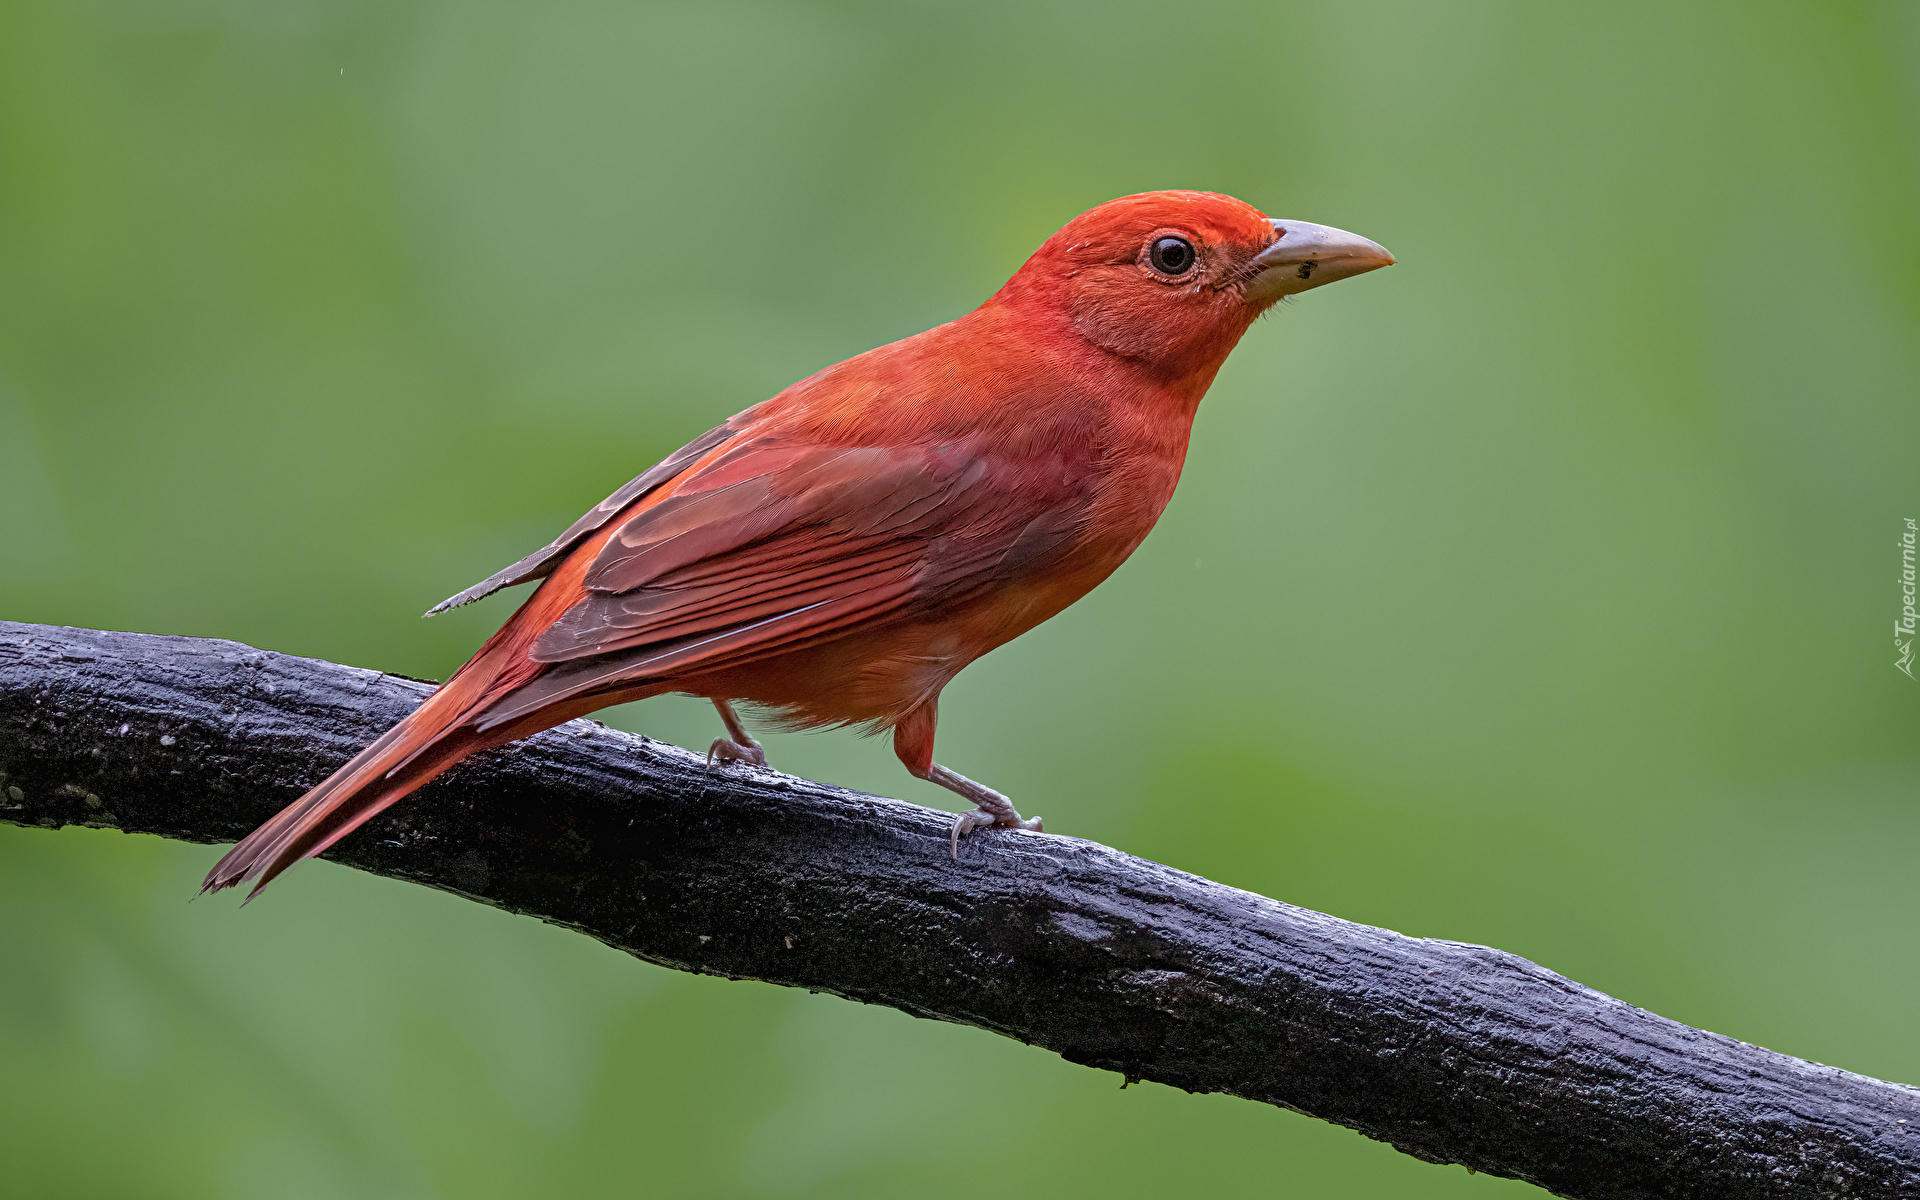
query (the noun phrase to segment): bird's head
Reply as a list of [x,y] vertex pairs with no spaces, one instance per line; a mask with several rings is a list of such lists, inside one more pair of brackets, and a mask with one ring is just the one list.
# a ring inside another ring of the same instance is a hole
[[1322,225],[1270,218],[1246,203],[1224,195],[1191,191],[1160,191],[1119,198],[1085,212],[1050,237],[990,303],[1047,315],[1096,347],[1179,375],[1203,370],[1208,379],[1254,318],[1283,297],[1394,263],[1386,249],[1363,237]]

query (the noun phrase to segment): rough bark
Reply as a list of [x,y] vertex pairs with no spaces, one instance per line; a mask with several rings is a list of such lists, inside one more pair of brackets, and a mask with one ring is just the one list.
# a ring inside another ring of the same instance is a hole
[[[762,770],[710,770],[688,752],[582,721],[470,761],[347,839],[328,857],[579,930],[638,957],[676,969],[798,986],[978,1027],[1053,1050],[1072,1061],[1194,1091],[1221,1091],[1341,1123],[1425,1160],[1531,1181],[1560,1195],[1585,1198],[1920,1197],[1920,1091],[1761,1049],[1643,1011],[1501,951],[1363,926],[1253,895],[1071,837],[997,831],[975,836],[950,860],[946,814]],[[429,684],[220,641],[0,623],[0,820],[27,826],[95,825],[198,842],[234,841],[420,702]]]

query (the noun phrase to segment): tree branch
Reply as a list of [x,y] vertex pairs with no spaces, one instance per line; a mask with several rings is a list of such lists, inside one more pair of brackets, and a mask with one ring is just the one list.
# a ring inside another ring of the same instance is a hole
[[[1584,1200],[1660,1197],[1920,1197],[1920,1091],[1778,1054],[1641,1011],[1502,951],[1361,926],[1226,887],[1078,839],[997,830],[967,840],[958,864],[947,855],[947,814],[760,770],[708,771],[696,755],[582,720],[477,757],[346,840],[327,857],[569,927],[673,969],[799,986],[987,1029],[1097,1067],[1194,1091],[1221,1091],[1336,1121],[1423,1159],[1521,1179]],[[419,703],[429,684],[217,641],[0,623],[0,820],[22,825],[111,827],[200,842],[235,841]]]

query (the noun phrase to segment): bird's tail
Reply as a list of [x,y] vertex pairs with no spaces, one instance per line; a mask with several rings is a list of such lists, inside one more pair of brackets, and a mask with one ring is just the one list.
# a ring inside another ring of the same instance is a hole
[[542,668],[516,652],[509,626],[419,707],[315,787],[249,834],[216,864],[204,881],[201,894],[255,880],[249,900],[284,870],[304,858],[320,854],[363,823],[472,754],[555,726],[597,705],[554,706],[520,720],[483,729],[476,727],[487,710]]
[[216,864],[203,883],[202,894],[254,880],[249,899],[295,862],[322,852],[380,812],[474,753],[523,738],[613,703],[655,695],[667,689],[662,681],[639,684],[595,678],[564,688],[534,685],[553,668],[528,653],[535,640],[582,596],[582,578],[600,547],[621,525],[615,521],[579,546],[477,653],[419,707],[314,788],[247,836]]
[[202,894],[257,879],[248,899],[284,870],[302,858],[317,855],[376,814],[411,793],[441,771],[480,749],[486,743],[442,719],[434,702],[440,692],[315,787],[252,832],[219,861],[204,880]]

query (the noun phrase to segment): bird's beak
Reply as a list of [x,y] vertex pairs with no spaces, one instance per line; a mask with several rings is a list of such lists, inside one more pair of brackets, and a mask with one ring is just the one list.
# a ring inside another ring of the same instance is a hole
[[1250,301],[1264,303],[1395,263],[1393,256],[1377,243],[1343,230],[1307,222],[1270,219],[1278,239],[1248,262],[1243,272],[1245,297]]

